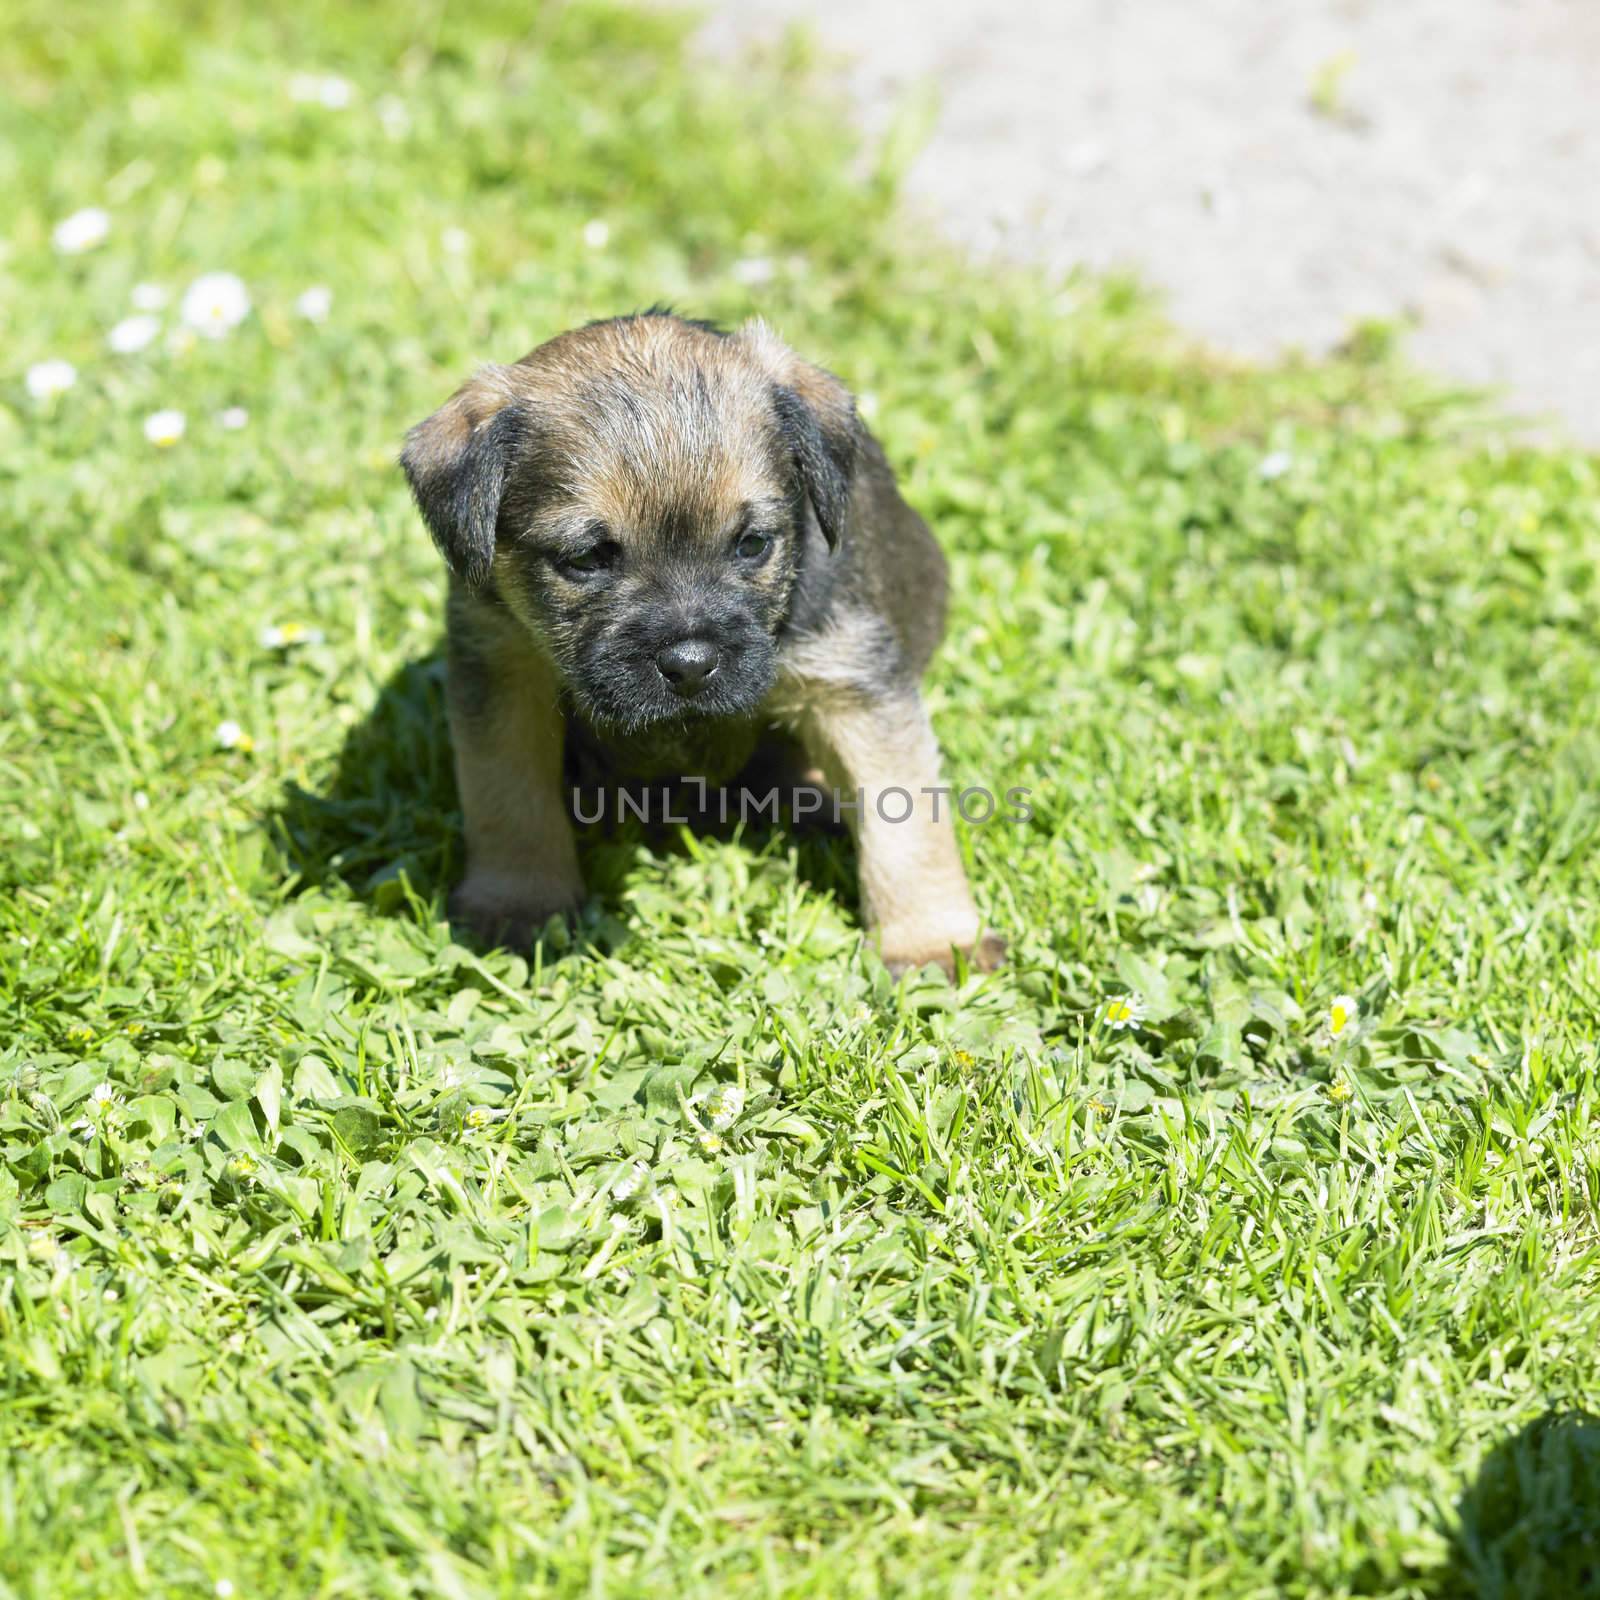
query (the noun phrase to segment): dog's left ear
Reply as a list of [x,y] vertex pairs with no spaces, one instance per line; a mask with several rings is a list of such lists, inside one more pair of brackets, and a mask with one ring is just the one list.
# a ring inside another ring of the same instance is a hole
[[511,467],[528,430],[525,409],[512,395],[501,368],[486,367],[471,379],[438,411],[408,432],[400,459],[421,515],[451,571],[473,587],[488,578],[493,560],[500,507]]
[[780,435],[792,458],[799,481],[808,497],[830,548],[837,548],[847,526],[850,497],[863,431],[851,394],[833,374],[801,359],[759,318],[743,325],[737,335],[756,355],[771,376],[773,404]]

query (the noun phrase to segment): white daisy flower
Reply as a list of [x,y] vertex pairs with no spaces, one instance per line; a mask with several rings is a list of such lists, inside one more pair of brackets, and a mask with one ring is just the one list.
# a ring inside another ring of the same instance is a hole
[[218,724],[214,735],[217,746],[223,750],[239,749],[248,753],[253,747],[253,740],[236,720],[228,719]]
[[1338,1041],[1359,1023],[1360,1009],[1358,1000],[1348,995],[1338,995],[1331,1001],[1328,1016],[1328,1031],[1331,1039]]
[[1110,997],[1106,1002],[1101,1013],[1103,1023],[1115,1030],[1124,1030],[1135,1026],[1143,1019],[1144,1009],[1141,997],[1135,993]]
[[90,1096],[91,1101],[97,1105],[102,1107],[115,1104],[118,1098],[113,1087],[107,1083],[101,1083],[95,1087]]
[[101,208],[92,207],[79,210],[56,225],[52,235],[53,244],[59,253],[76,255],[100,245],[109,235],[111,220],[109,214]]
[[315,323],[320,323],[326,320],[331,310],[333,300],[332,291],[325,286],[317,285],[309,288],[300,294],[295,303],[296,310],[303,317]]
[[78,1118],[70,1126],[70,1131],[78,1135],[81,1141],[86,1143],[93,1139],[97,1131],[95,1123],[88,1116]]
[[152,312],[160,310],[166,305],[168,298],[167,290],[162,286],[151,283],[141,283],[134,286],[130,295],[130,300],[135,309],[142,312]]
[[758,286],[770,282],[776,274],[775,264],[769,257],[755,256],[736,261],[732,268],[732,275],[737,282],[747,286]]
[[392,140],[398,141],[410,131],[411,118],[403,102],[393,95],[384,97],[377,102],[376,109],[380,123],[386,135]]
[[712,1094],[705,1104],[706,1117],[712,1129],[720,1132],[728,1129],[737,1121],[744,1108],[745,1095],[738,1085],[730,1083],[722,1086]]
[[1259,463],[1257,469],[1258,476],[1267,481],[1271,481],[1281,477],[1290,471],[1293,465],[1293,458],[1289,452],[1282,450],[1275,450],[1266,455]]
[[169,448],[174,445],[183,437],[186,427],[186,418],[183,412],[173,409],[164,409],[151,414],[145,420],[143,427],[145,437],[159,448]]
[[620,1205],[625,1203],[637,1195],[649,1178],[649,1168],[644,1161],[636,1161],[614,1180],[611,1186],[611,1196],[613,1203]]
[[584,244],[595,251],[605,248],[610,239],[611,231],[608,223],[600,219],[592,219],[584,224],[581,233]]
[[325,636],[323,631],[292,621],[287,623],[265,626],[257,636],[262,647],[271,649],[284,648],[299,644],[313,645],[323,643]]
[[467,231],[459,227],[452,226],[443,230],[440,237],[441,246],[448,253],[454,255],[465,255],[470,248],[471,240]]
[[132,354],[141,351],[150,345],[159,336],[161,325],[159,319],[151,314],[137,314],[123,319],[114,325],[107,336],[107,344],[112,351],[119,354]]
[[237,431],[246,427],[249,421],[249,413],[245,408],[238,406],[231,406],[216,414],[216,425],[225,430]]
[[39,400],[52,399],[73,387],[77,380],[77,371],[71,363],[61,359],[49,359],[32,365],[27,369],[25,380],[30,395]]
[[230,1600],[235,1593],[235,1586],[231,1580],[225,1577],[217,1579],[214,1585],[214,1594],[217,1600]]
[[223,337],[245,319],[251,308],[249,294],[241,279],[229,272],[211,272],[198,277],[186,290],[180,309],[182,322],[195,332],[214,339]]
[[349,81],[336,74],[317,74],[300,72],[290,75],[287,86],[290,99],[303,103],[317,103],[328,109],[343,109],[349,105],[353,97],[353,88]]

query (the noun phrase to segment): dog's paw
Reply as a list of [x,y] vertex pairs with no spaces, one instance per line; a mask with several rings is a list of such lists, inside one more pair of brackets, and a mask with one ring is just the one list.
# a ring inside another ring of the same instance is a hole
[[475,940],[486,946],[526,949],[544,932],[552,917],[569,918],[583,902],[582,885],[553,885],[509,879],[498,874],[469,875],[451,894],[447,909],[450,922],[465,929]]
[[977,935],[940,936],[923,930],[886,930],[878,943],[881,955],[891,975],[897,978],[908,972],[934,964],[952,981],[957,977],[958,955],[969,971],[991,973],[1004,963],[1007,952],[1006,939],[988,930],[980,929]]

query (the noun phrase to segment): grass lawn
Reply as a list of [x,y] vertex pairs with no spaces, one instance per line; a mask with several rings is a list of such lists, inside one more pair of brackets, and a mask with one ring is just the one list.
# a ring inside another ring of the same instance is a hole
[[[1595,1022],[1600,976],[1600,475],[1592,458],[1509,448],[1468,404],[1410,379],[1371,330],[1342,362],[1251,373],[1184,348],[1129,286],[984,275],[885,219],[894,172],[863,173],[798,53],[721,82],[684,60],[676,24],[585,4],[220,4],[14,0],[0,44],[0,1378],[0,1596],[312,1596],[1552,1596],[1600,1593],[1600,1410]],[[522,955],[454,943],[441,908],[462,853],[440,698],[441,570],[393,465],[400,437],[480,359],[508,359],[574,322],[659,301],[727,320],[758,310],[852,385],[955,564],[957,605],[929,691],[953,779],[1032,792],[1033,821],[966,829],[976,895],[1013,957],[993,978],[894,983],[861,947],[847,847],[773,831],[739,839],[596,837],[584,852],[593,895],[577,933]],[[217,293],[202,336],[182,331],[185,288],[210,271],[237,274],[250,310]],[[109,214],[103,241],[63,251],[51,230],[86,206]],[[138,313],[160,322],[143,350],[108,349],[111,327]],[[50,359],[74,364],[75,385],[38,397],[24,375]],[[145,419],[176,408],[187,429],[163,448]]]

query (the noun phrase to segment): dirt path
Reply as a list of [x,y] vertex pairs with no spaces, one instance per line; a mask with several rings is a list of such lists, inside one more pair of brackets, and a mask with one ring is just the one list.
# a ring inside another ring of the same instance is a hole
[[702,39],[721,53],[807,22],[827,50],[840,54],[865,127],[881,128],[894,101],[919,84],[935,85],[941,109],[933,136],[910,174],[908,193],[962,243],[1057,264],[1130,267],[1165,291],[1175,320],[1219,345],[1256,356],[1289,346],[1325,350],[1362,317],[1414,318],[1410,349],[1419,364],[1473,384],[1503,385],[1515,410],[1550,421],[1549,431],[1600,444],[1600,0],[923,0],[728,0],[711,11]]

